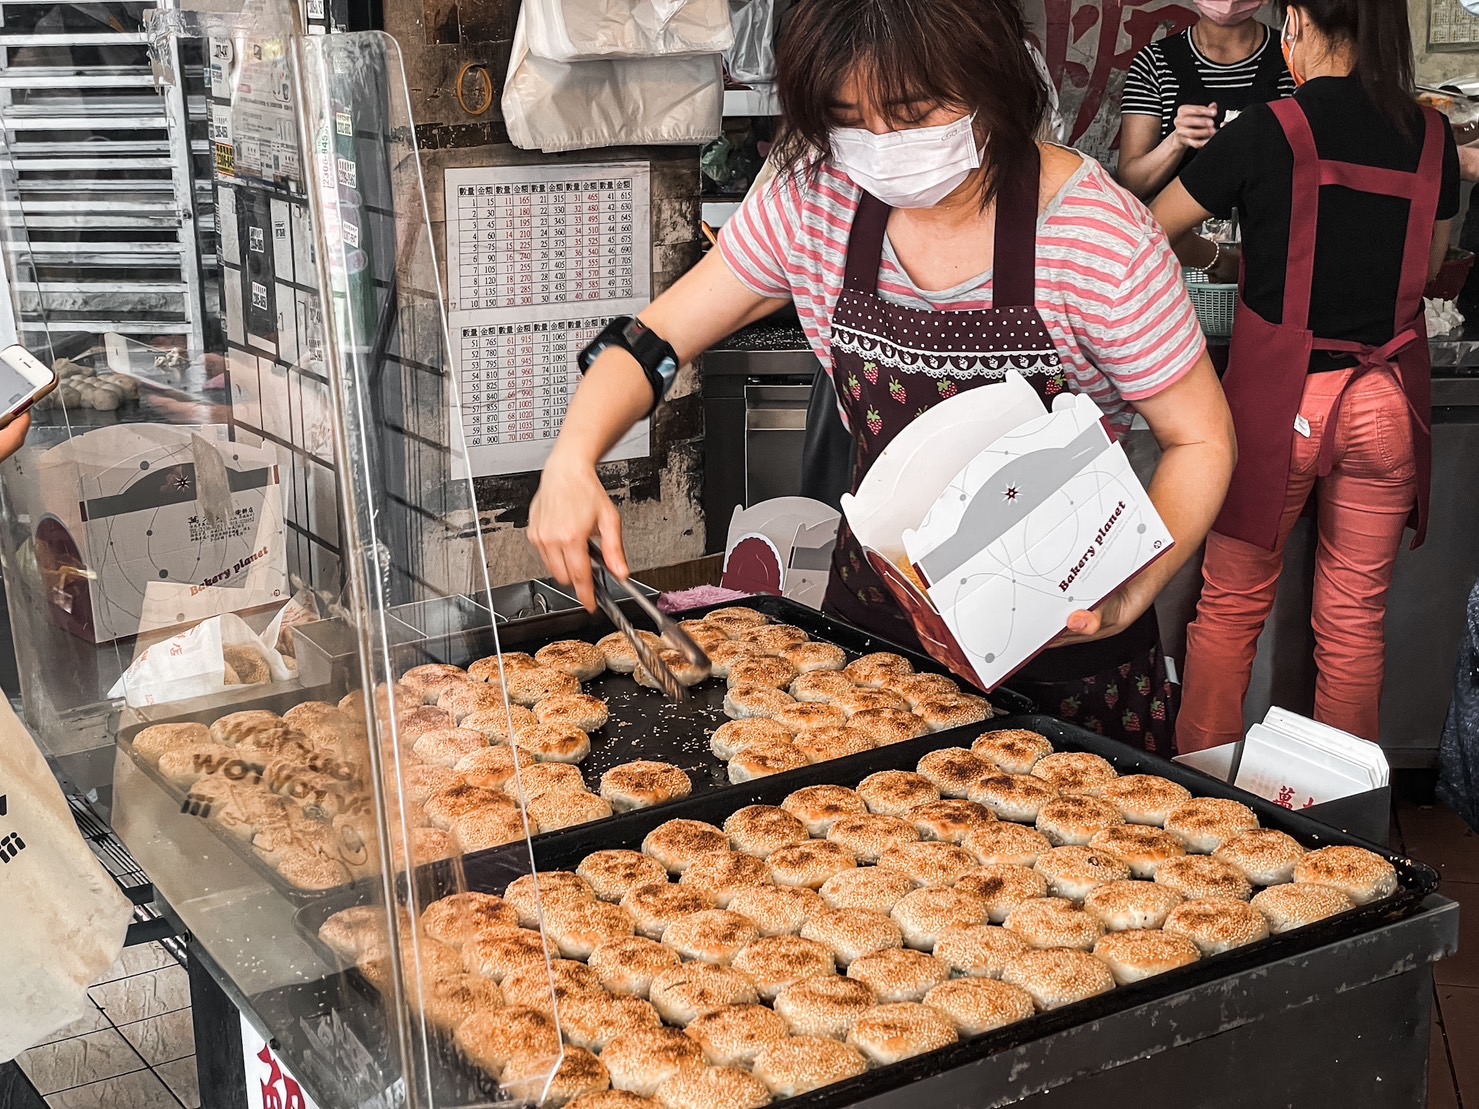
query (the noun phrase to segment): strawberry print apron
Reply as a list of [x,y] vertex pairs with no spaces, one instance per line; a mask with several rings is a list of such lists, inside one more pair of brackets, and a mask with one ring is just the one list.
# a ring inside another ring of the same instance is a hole
[[[865,192],[850,232],[844,283],[832,319],[833,384],[857,449],[851,489],[855,492],[877,456],[913,418],[960,391],[1002,380],[1009,368],[1021,374],[1047,404],[1068,386],[1061,358],[1035,303],[1035,265],[1040,159],[1035,152],[1016,180],[1003,183],[998,200],[991,309],[938,311],[889,304],[877,294],[877,283],[890,207]],[[1010,687],[1032,698],[1041,710],[1159,753],[1168,752],[1174,715],[1173,688],[1166,679],[1152,610],[1126,632],[1108,640],[1045,651],[1009,682]],[[844,519],[839,534],[823,610],[849,623],[911,649],[921,649],[913,625],[868,563]]]

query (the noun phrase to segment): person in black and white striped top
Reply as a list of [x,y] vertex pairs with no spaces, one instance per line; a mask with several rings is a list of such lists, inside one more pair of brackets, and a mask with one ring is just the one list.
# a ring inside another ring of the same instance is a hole
[[1273,33],[1254,18],[1263,0],[1196,0],[1202,18],[1190,29],[1149,44],[1137,54],[1128,73],[1123,94],[1119,182],[1148,203],[1185,167],[1219,127],[1251,105],[1293,95],[1294,86]]

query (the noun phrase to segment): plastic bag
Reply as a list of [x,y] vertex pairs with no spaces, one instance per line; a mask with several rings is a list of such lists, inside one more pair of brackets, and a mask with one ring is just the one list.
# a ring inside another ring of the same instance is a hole
[[729,0],[729,12],[733,28],[734,45],[725,53],[725,65],[732,80],[742,84],[772,84],[776,79],[776,32],[778,8],[786,0]]
[[569,62],[621,58],[678,57],[722,53],[733,43],[728,0],[524,0],[520,18],[527,12],[528,50],[533,56],[550,61]]
[[0,970],[0,1063],[9,1061],[26,1048],[81,1017],[88,1008],[87,987],[114,963],[122,949],[133,908],[83,840],[65,799],[40,750],[4,698],[0,696],[0,902],[5,908],[6,947]]
[[632,145],[702,145],[720,134],[723,108],[721,60],[717,53],[684,58],[645,58],[563,63],[535,57],[529,51],[526,31],[527,5],[519,11],[510,66],[502,97],[502,110],[511,141],[521,149],[554,152]]

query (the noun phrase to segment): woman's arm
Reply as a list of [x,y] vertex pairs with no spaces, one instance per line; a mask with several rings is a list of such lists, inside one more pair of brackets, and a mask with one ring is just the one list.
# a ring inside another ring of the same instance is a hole
[[1236,462],[1237,450],[1230,411],[1209,357],[1204,353],[1192,369],[1170,386],[1151,397],[1135,402],[1138,413],[1145,419],[1163,452],[1148,494],[1175,541],[1174,547],[1120,588],[1094,611],[1071,614],[1067,625],[1070,633],[1060,643],[1102,637],[1124,630],[1147,609],[1170,580],[1203,543],[1221,507]]
[[1173,178],[1185,151],[1202,148],[1215,134],[1216,106],[1184,105],[1176,112],[1174,131],[1161,140],[1159,118],[1142,114],[1121,114],[1120,157],[1117,174],[1119,182],[1139,199],[1147,200]]
[[1196,269],[1206,269],[1211,280],[1219,282],[1236,281],[1239,255],[1233,250],[1219,250],[1216,244],[1196,233],[1196,228],[1215,215],[1200,205],[1178,179],[1166,187],[1151,206],[1151,214],[1161,226],[1173,251],[1184,266]]
[[[597,476],[596,465],[649,410],[652,399],[651,387],[637,362],[625,350],[610,348],[594,361],[572,398],[557,442],[545,468],[530,513],[529,538],[555,579],[574,586],[578,597],[589,610],[595,607],[587,545],[589,537],[599,533],[607,563],[615,574],[624,576],[629,572],[622,543],[620,517]],[[683,365],[729,334],[773,312],[786,302],[761,297],[739,282],[715,248],[639,315],[643,323],[672,346]]]
[[1429,280],[1435,277],[1446,259],[1451,241],[1452,229],[1452,220],[1440,220],[1435,223],[1430,257],[1429,274]]

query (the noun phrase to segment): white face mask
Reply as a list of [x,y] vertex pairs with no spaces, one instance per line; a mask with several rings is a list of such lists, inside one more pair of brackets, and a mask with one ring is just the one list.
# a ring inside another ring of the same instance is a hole
[[833,128],[830,135],[832,156],[836,164],[859,186],[893,208],[924,208],[933,206],[959,187],[982,162],[973,129],[973,115],[948,124],[875,134],[864,128]]

